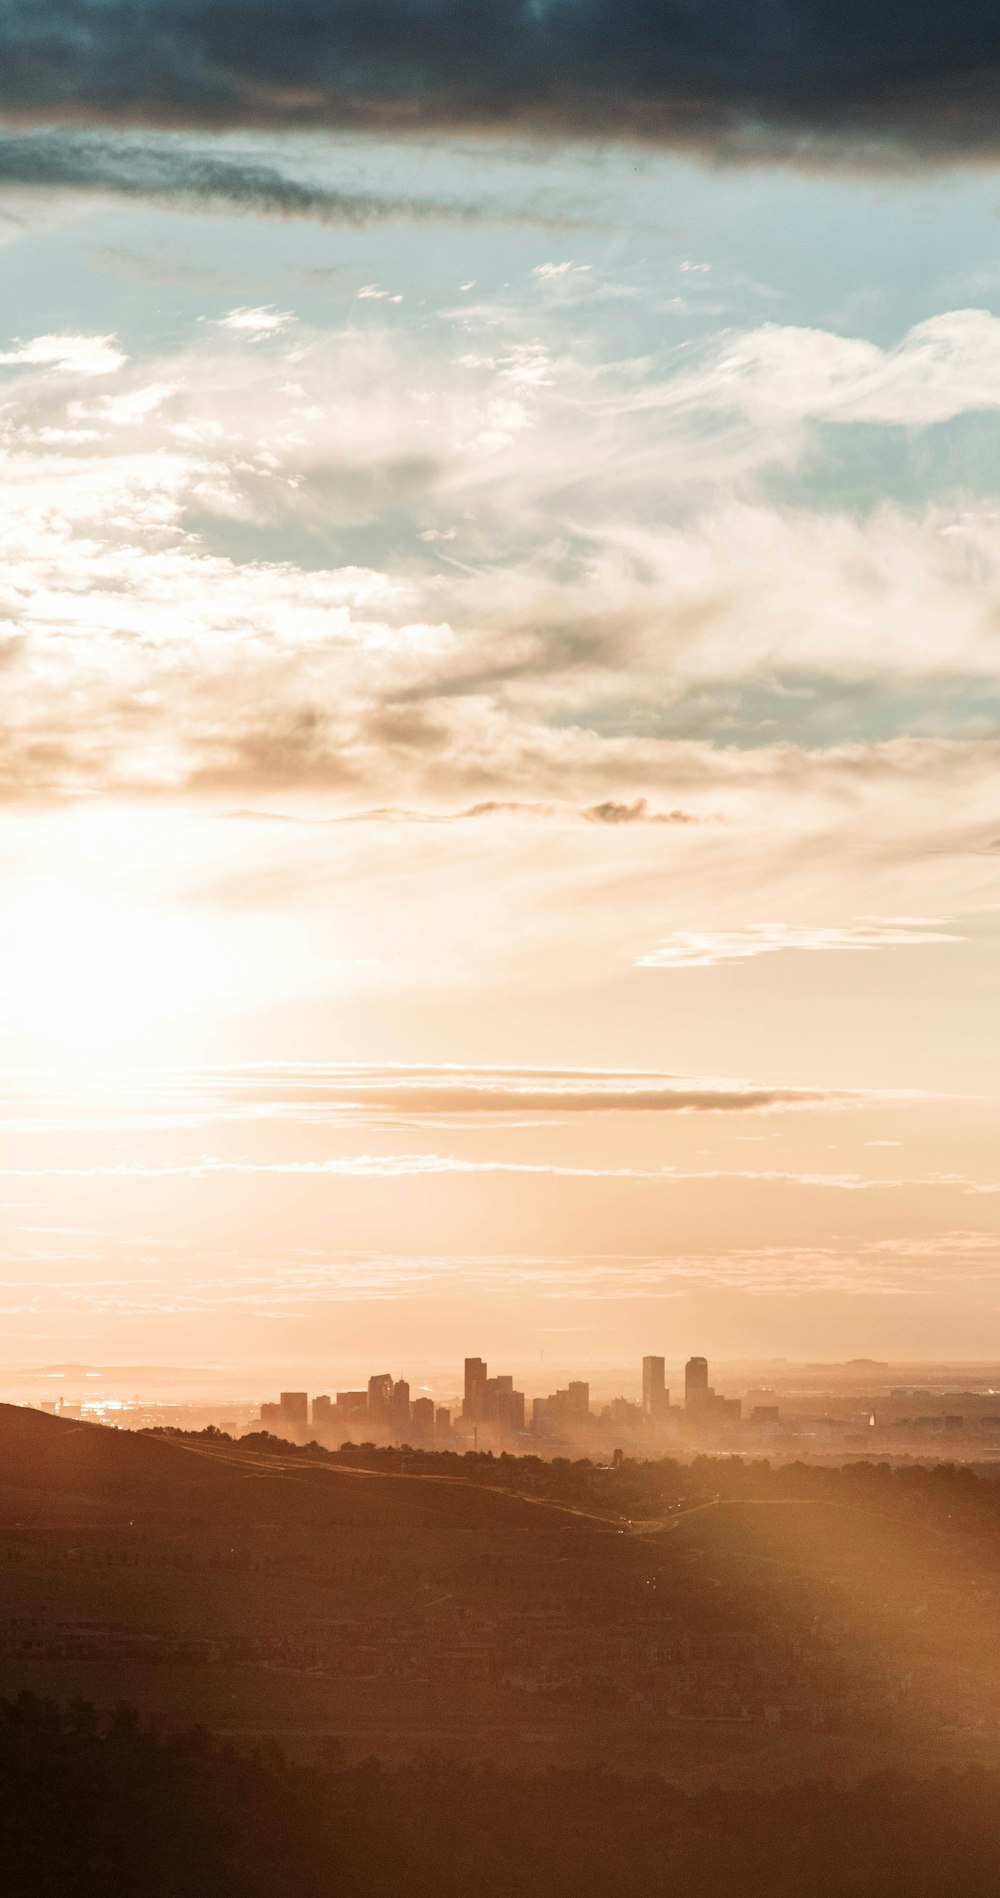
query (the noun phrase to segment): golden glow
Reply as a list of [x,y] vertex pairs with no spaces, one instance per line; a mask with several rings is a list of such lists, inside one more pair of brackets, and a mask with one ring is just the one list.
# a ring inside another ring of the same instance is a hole
[[199,919],[158,908],[134,906],[79,882],[55,876],[29,879],[8,896],[0,926],[0,988],[4,1029],[47,1050],[64,1054],[122,1049],[173,1020],[206,1005],[224,984],[224,950],[216,933]]

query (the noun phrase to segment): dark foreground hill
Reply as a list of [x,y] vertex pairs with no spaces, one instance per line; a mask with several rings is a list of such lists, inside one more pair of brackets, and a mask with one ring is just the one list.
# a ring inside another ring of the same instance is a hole
[[304,1898],[498,1898],[520,1890],[538,1898],[611,1898],[619,1892],[697,1891],[699,1898],[803,1898],[942,1898],[993,1898],[1000,1885],[1000,1777],[973,1771],[920,1781],[887,1773],[856,1786],[814,1783],[773,1792],[706,1791],[692,1796],[652,1776],[619,1777],[600,1769],[504,1772],[431,1759],[388,1770],[377,1763],[290,1765],[274,1748],[234,1750],[201,1731],[156,1735],[126,1709],[103,1719],[82,1703],[66,1708],[24,1697],[0,1704],[0,1852],[4,1898],[105,1898],[108,1891],[143,1898],[267,1898],[287,1889]]
[[531,1491],[561,1477],[512,1462],[486,1482],[474,1461],[374,1458],[366,1470],[278,1445],[135,1435],[0,1406],[0,1692],[135,1705],[144,1713],[240,1736],[277,1736],[302,1759],[334,1739],[350,1757],[410,1758],[425,1748],[514,1768],[609,1764],[634,1773],[654,1768],[687,1785],[785,1783],[807,1773],[859,1774],[891,1761],[915,1771],[971,1761],[1000,1766],[1000,1566],[989,1519],[996,1489],[892,1493],[876,1480],[817,1488],[805,1474],[801,1496],[735,1468],[714,1496],[699,1488],[658,1520],[618,1518],[605,1491],[588,1507],[586,1471],[543,1500]]

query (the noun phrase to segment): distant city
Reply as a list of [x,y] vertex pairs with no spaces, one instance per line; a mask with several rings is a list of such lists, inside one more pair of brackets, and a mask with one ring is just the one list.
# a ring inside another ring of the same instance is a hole
[[683,1403],[671,1403],[664,1356],[646,1355],[641,1362],[641,1397],[619,1397],[595,1408],[587,1380],[569,1380],[564,1388],[528,1401],[509,1374],[490,1375],[485,1359],[465,1358],[463,1402],[454,1411],[426,1396],[412,1397],[410,1382],[384,1371],[370,1376],[366,1388],[310,1396],[306,1391],[287,1391],[260,1409],[260,1429],[294,1441],[338,1445],[344,1442],[488,1449],[555,1454],[562,1450],[667,1454],[672,1446],[762,1450],[803,1434],[869,1450],[889,1435],[923,1444],[936,1437],[952,1442],[971,1432],[978,1441],[1000,1442],[1000,1408],[994,1391],[961,1393],[972,1417],[939,1409],[915,1418],[897,1414],[910,1398],[933,1400],[931,1392],[890,1389],[888,1412],[866,1409],[845,1419],[783,1418],[775,1388],[750,1388],[743,1397],[722,1395],[709,1381],[709,1361],[693,1355],[684,1366]]
[[[776,1459],[886,1456],[980,1460],[1000,1455],[1000,1365],[976,1366],[975,1381],[956,1383],[956,1366],[911,1366],[911,1382],[899,1382],[901,1367],[864,1357],[837,1364],[794,1365],[781,1361],[729,1370],[739,1394],[726,1394],[713,1387],[707,1357],[694,1355],[679,1369],[682,1388],[673,1402],[664,1355],[648,1354],[635,1367],[634,1382],[624,1372],[603,1373],[597,1399],[588,1380],[569,1376],[555,1391],[528,1397],[509,1373],[492,1374],[483,1357],[467,1357],[459,1378],[437,1377],[433,1390],[382,1370],[371,1375],[362,1386],[331,1391],[281,1390],[274,1402],[204,1394],[200,1401],[166,1394],[170,1373],[158,1373],[159,1396],[137,1390],[140,1373],[68,1367],[39,1375],[64,1381],[64,1396],[48,1399],[22,1385],[21,1400],[66,1417],[100,1421],[131,1429],[168,1426],[190,1430],[217,1428],[236,1438],[262,1433],[297,1444],[316,1442],[327,1449],[353,1444],[609,1459],[617,1449],[630,1458],[742,1452]],[[72,1383],[84,1377],[101,1385],[101,1395],[76,1396]],[[614,1395],[614,1381],[633,1394]]]
[[[529,1414],[525,1392],[515,1389],[512,1375],[490,1375],[486,1361],[476,1356],[464,1360],[464,1397],[457,1414],[426,1396],[412,1398],[410,1383],[383,1371],[368,1378],[367,1388],[313,1396],[301,1391],[284,1391],[276,1402],[261,1405],[260,1427],[299,1442],[314,1436],[319,1443],[366,1440],[384,1444],[407,1442],[524,1449],[531,1443],[622,1442],[630,1447],[666,1443],[690,1428],[709,1433],[734,1431],[742,1423],[743,1401],[718,1395],[708,1382],[708,1360],[694,1356],[685,1365],[684,1406],[671,1404],[663,1356],[648,1355],[642,1359],[641,1401],[618,1397],[598,1409],[592,1408],[589,1382],[571,1379],[563,1389],[532,1399]],[[779,1411],[773,1392],[759,1391],[751,1394],[750,1420],[759,1431],[779,1423]]]

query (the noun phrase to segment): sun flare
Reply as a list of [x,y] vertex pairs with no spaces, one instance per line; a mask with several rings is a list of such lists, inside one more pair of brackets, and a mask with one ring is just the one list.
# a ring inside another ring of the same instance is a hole
[[0,982],[4,1031],[52,1055],[124,1050],[154,1035],[177,1018],[196,1012],[215,996],[224,973],[222,946],[208,925],[162,908],[133,906],[63,877],[40,877],[27,883],[7,900],[0,929]]

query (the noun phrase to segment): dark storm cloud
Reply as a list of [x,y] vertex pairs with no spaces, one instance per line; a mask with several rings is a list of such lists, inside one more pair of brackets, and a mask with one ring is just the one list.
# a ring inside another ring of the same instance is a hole
[[1000,52],[999,0],[909,0],[680,0],[3,0],[0,4],[0,111],[16,119],[199,127],[296,126],[633,136],[720,154],[820,156],[882,148],[929,157],[993,156],[1000,141],[996,99]]

